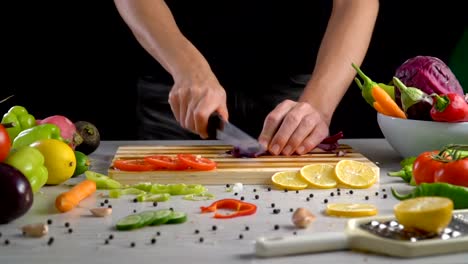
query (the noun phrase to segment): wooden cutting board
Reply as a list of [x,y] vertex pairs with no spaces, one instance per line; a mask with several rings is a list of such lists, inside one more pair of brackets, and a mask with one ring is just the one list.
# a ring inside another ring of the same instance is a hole
[[[120,146],[113,157],[112,162],[108,170],[108,175],[112,178],[124,184],[132,184],[140,182],[148,182],[165,184],[174,183],[199,184],[209,185],[230,184],[238,182],[245,184],[267,184],[272,183],[270,179],[273,174],[280,171],[291,170],[298,170],[305,165],[315,163],[321,163],[334,164],[343,159],[349,159],[359,161],[368,164],[380,175],[380,170],[378,166],[362,154],[357,152],[349,146],[343,144],[337,149],[346,152],[346,156],[337,156],[336,153],[316,149],[307,154],[299,156],[262,156],[255,158],[235,158],[225,152],[229,151],[233,146],[222,145],[160,146],[147,145],[149,146],[134,145]],[[175,155],[179,153],[189,153],[212,159],[217,162],[217,169],[209,171],[169,171],[165,170],[138,172],[122,171],[114,169],[112,166],[114,160],[119,158],[123,159],[140,158],[145,156],[158,154],[171,155]]]

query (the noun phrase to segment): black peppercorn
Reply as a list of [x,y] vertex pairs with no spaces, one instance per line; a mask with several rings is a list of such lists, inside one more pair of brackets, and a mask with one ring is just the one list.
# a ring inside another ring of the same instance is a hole
[[333,198],[334,194],[333,191],[332,193],[331,191],[330,196],[332,196]]
[[110,200],[106,199],[104,201],[105,204],[109,203],[109,201]]
[[279,225],[275,224],[277,225],[274,225],[274,229],[277,230],[279,229]]
[[271,203],[271,207],[274,208],[275,207],[275,203]]
[[4,242],[5,245],[9,245],[10,243],[10,242],[7,238]]
[[307,196],[306,201],[310,201],[310,198],[308,197]]
[[381,190],[384,192],[387,190],[384,188]]
[[237,196],[238,195],[237,191],[235,194],[234,192],[234,196]]
[[175,210],[171,207],[171,208],[168,209],[172,211],[173,211]]
[[108,208],[112,208],[112,205],[108,205]]
[[342,193],[338,191],[337,194],[337,196],[340,196],[341,194]]
[[253,192],[256,192],[258,190],[254,189],[253,188]]
[[101,202],[100,205],[102,207],[105,205],[104,202]]
[[54,237],[50,237],[47,243],[48,245],[52,245],[54,241]]
[[153,207],[157,207],[158,203],[157,202],[153,202]]
[[226,188],[229,188],[230,186],[230,184],[226,184]]
[[350,189],[349,194],[353,194],[353,190],[351,190]]
[[377,192],[375,192],[375,196],[378,196],[379,193]]
[[295,231],[294,230],[293,235],[297,235],[297,231]]
[[199,230],[197,228],[195,231],[195,234],[199,234]]
[[299,190],[296,190],[296,194],[300,193],[299,192]]
[[202,237],[201,238],[200,236],[199,241],[201,244],[204,240],[204,238]]
[[160,236],[161,234],[158,230],[156,233],[157,236]]
[[295,210],[292,208],[290,208],[289,211],[292,212]]
[[68,228],[70,225],[67,221],[64,225],[64,226]]
[[68,230],[68,233],[72,233],[73,231],[72,227],[71,229],[70,227]]
[[244,200],[244,197],[242,196],[241,195],[240,200]]
[[309,193],[309,198],[313,198],[314,196],[315,195],[311,193],[310,195]]
[[243,239],[243,234],[240,234],[239,237],[239,239]]
[[284,192],[288,192],[288,189],[284,189]]
[[106,239],[104,243],[107,244],[109,244],[109,240]]
[[255,195],[255,199],[259,199],[259,195]]
[[135,242],[131,242],[130,246],[133,247],[135,247],[136,243],[135,245]]
[[154,238],[151,239],[151,244],[155,244],[156,243],[156,239]]
[[271,191],[271,188],[269,187],[266,189],[269,191]]
[[108,239],[111,240],[115,237],[111,234],[112,235],[109,235]]
[[369,196],[365,196],[365,200],[369,200]]
[[248,231],[249,230],[249,226],[245,226],[245,230]]
[[135,203],[139,202],[138,201],[137,198],[134,198],[133,201]]
[[324,203],[328,203],[328,199],[324,199]]
[[213,231],[217,230],[217,226],[215,225],[213,225],[212,228]]
[[274,208],[273,213],[276,214],[280,213],[280,209],[275,209]]
[[52,220],[50,219],[48,219],[47,222],[48,225],[51,225],[52,224]]
[[387,198],[387,194],[384,194],[383,197],[385,200]]

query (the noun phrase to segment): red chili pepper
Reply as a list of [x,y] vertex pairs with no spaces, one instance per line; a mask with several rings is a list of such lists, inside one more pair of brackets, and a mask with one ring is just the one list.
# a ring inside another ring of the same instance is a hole
[[434,95],[434,102],[431,111],[430,111],[432,119],[435,121],[448,122],[468,122],[468,104],[463,96],[455,93],[450,93],[443,95]]
[[[241,216],[251,215],[256,212],[257,206],[253,204],[234,199],[224,199],[213,202],[210,206],[206,207],[202,206],[201,211],[202,213],[211,212],[215,212],[214,218],[231,218]],[[229,214],[224,214],[216,213],[217,209],[226,209],[234,211],[233,213]]]

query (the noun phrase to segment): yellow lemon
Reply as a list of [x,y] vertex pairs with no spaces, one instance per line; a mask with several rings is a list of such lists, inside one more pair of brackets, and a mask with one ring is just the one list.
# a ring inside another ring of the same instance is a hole
[[72,177],[76,167],[76,159],[75,154],[73,150],[70,146],[63,142],[59,140],[55,139],[44,139],[33,143],[31,146],[36,148],[43,154],[44,158],[44,164],[48,171],[48,179],[46,184],[51,185],[57,185],[62,183]]
[[422,230],[428,232],[439,233],[449,224],[452,218],[453,209],[454,205],[451,199],[443,197],[428,197],[419,197],[406,200],[400,202],[394,206],[394,213],[397,221],[405,227],[405,228]]
[[335,174],[338,181],[346,186],[353,188],[368,188],[372,186],[377,180],[378,176],[377,174],[370,165],[358,161],[352,160],[340,160],[335,167]]
[[274,174],[271,178],[272,181],[274,185],[278,187],[283,189],[294,190],[299,190],[307,188],[308,184],[307,182],[303,180],[298,171],[282,171]]
[[300,170],[300,176],[312,186],[318,188],[333,188],[337,186],[336,175],[335,177],[334,166],[327,164],[311,164],[303,166]]
[[378,210],[376,206],[371,204],[351,203],[331,203],[333,204],[328,204],[326,210],[326,214],[331,216],[348,217],[355,217],[372,216],[377,214]]

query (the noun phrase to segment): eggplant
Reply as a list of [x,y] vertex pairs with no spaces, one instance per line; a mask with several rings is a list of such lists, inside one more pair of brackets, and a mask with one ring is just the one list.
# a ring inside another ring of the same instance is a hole
[[5,163],[0,163],[0,200],[1,198],[0,207],[0,224],[6,224],[22,216],[29,211],[33,203],[33,192],[30,183],[23,173],[14,167]]
[[415,87],[408,87],[401,82],[397,77],[393,77],[393,83],[398,89],[400,93],[401,106],[406,114],[408,119],[420,120],[431,121],[432,119],[430,112],[432,107],[433,101],[432,97],[421,90]]

